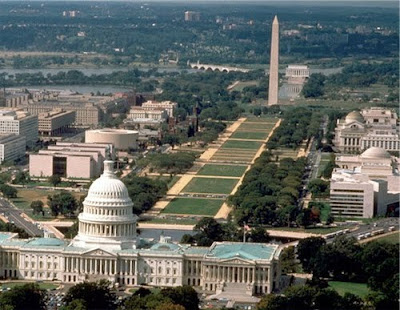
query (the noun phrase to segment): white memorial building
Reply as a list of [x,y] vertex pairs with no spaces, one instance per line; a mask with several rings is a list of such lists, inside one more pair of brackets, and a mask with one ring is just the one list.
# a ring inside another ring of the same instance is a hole
[[104,279],[121,285],[134,286],[144,284],[163,287],[173,287],[187,284],[198,287],[213,294],[227,291],[231,288],[235,291],[239,290],[248,295],[271,292],[279,287],[281,272],[279,258],[282,247],[275,244],[229,242],[216,242],[210,247],[201,247],[172,243],[168,237],[162,237],[157,242],[141,239],[136,235],[137,216],[132,213],[132,203],[125,185],[113,174],[113,161],[105,160],[104,165],[104,173],[91,186],[84,202],[83,212],[79,216],[79,233],[71,242],[55,238],[42,238],[20,239],[14,233],[0,233],[0,277],[7,278],[42,281],[47,280],[59,280],[65,283],[74,283]]

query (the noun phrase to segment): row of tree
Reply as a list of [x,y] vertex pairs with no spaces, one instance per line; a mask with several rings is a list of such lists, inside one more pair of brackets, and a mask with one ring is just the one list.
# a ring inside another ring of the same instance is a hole
[[283,115],[283,120],[281,124],[274,132],[274,133],[267,143],[268,149],[275,149],[279,147],[289,147],[294,149],[298,147],[304,140],[308,140],[312,137],[318,138],[322,136],[320,128],[322,120],[322,114],[305,107],[297,107],[287,110]]
[[244,177],[242,184],[234,195],[230,196],[228,201],[234,208],[234,216],[237,222],[241,224],[245,222],[260,225],[286,226],[295,220],[299,213],[296,204],[302,186],[302,177],[306,162],[304,158],[300,158],[296,160],[289,158],[282,159],[278,164],[272,161],[273,155],[268,151],[264,151]]
[[230,221],[226,223],[219,223],[214,218],[204,217],[194,227],[195,235],[186,234],[182,236],[181,243],[192,244],[199,246],[210,246],[215,241],[231,241],[240,242],[244,240],[263,243],[270,241],[270,237],[264,228],[260,227],[256,227],[248,231],[242,226],[240,229],[234,222]]
[[147,156],[145,160],[151,172],[155,171],[161,173],[166,173],[175,175],[176,174],[182,173],[192,167],[194,162],[196,158],[196,154],[189,152],[176,152],[178,153],[158,154],[152,154]]
[[368,87],[373,84],[383,84],[393,89],[399,86],[399,74],[398,70],[399,64],[399,60],[393,60],[389,62],[377,63],[370,63],[366,64],[362,63],[356,63],[348,65],[343,68],[342,72],[326,76],[319,73],[312,74],[302,89],[302,95],[306,98],[319,98],[329,93],[338,93],[343,87],[352,88]]
[[[139,288],[132,296],[122,300],[118,300],[115,292],[108,281],[103,280],[96,282],[84,282],[71,287],[63,299],[63,306],[60,307],[61,310],[124,310],[195,310],[199,308],[199,299],[196,291],[191,286],[181,286],[173,288],[165,288],[158,292],[152,292],[148,289],[144,288]],[[19,286],[16,286],[7,291],[0,294],[0,309],[15,310],[36,310],[47,309],[46,300],[47,296],[45,290],[40,289],[39,284],[30,283]]]
[[349,238],[345,236],[339,236],[331,243],[327,244],[323,238],[315,237],[304,239],[299,242],[297,249],[297,255],[305,272],[312,273],[315,280],[323,279],[327,278],[342,281],[351,281],[367,283],[370,289],[374,291],[371,297],[378,308],[383,309],[395,309],[398,307],[399,285],[399,243],[393,244],[381,242],[370,242],[364,245],[358,244],[355,238]]
[[302,286],[293,286],[286,289],[282,295],[269,294],[262,298],[260,302],[257,305],[256,309],[259,310],[345,310],[361,310],[363,307],[363,303],[362,299],[355,295],[347,292],[342,298],[335,290],[324,287],[321,287],[320,283],[313,284],[312,282]]

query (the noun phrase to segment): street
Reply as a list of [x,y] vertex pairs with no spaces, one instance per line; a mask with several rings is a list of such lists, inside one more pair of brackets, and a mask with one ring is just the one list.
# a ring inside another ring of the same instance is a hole
[[36,225],[24,219],[21,215],[22,212],[18,209],[13,206],[10,202],[3,198],[0,198],[0,213],[5,215],[3,216],[8,218],[9,222],[26,231],[29,235],[34,236],[43,236],[43,231],[39,229]]

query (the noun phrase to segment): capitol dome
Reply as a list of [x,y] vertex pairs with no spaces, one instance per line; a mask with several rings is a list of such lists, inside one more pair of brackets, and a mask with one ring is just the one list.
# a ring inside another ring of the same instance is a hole
[[113,170],[113,161],[107,160],[104,163],[104,172],[89,188],[88,194],[83,203],[83,212],[79,214],[79,232],[70,245],[81,247],[89,248],[98,247],[113,250],[135,248],[136,244],[136,225],[137,217],[133,212],[132,208],[133,204],[126,187],[122,181],[118,179]]
[[361,158],[368,159],[390,159],[391,157],[391,156],[385,149],[377,147],[372,147],[368,149],[361,154]]
[[113,171],[113,162],[105,160],[104,165],[104,171],[100,178],[99,178],[93,182],[89,189],[88,194],[84,202],[96,205],[104,205],[108,203],[117,204],[128,204],[132,206],[132,202],[129,196],[128,190],[123,182],[117,178]]
[[364,123],[365,121],[363,117],[360,113],[356,111],[352,111],[346,116],[345,121],[346,123],[350,123],[354,121],[357,121],[361,123]]

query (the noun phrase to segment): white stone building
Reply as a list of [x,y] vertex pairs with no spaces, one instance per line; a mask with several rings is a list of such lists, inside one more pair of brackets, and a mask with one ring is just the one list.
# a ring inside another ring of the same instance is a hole
[[112,144],[115,148],[120,150],[137,149],[138,147],[139,131],[121,129],[107,128],[98,129],[90,130],[85,131],[85,142],[90,143],[108,143]]
[[135,106],[130,109],[129,113],[127,118],[131,120],[140,119],[146,119],[161,120],[165,120],[168,118],[168,114],[166,109],[162,108],[156,108],[148,109],[143,107]]
[[31,114],[25,111],[21,110],[13,110],[7,109],[5,110],[0,110],[0,134],[14,134],[19,135],[25,137],[26,145],[30,146],[36,143],[38,139],[38,117]]
[[280,267],[279,258],[282,248],[276,244],[216,242],[210,247],[197,247],[172,243],[168,237],[163,237],[156,243],[140,239],[136,234],[136,217],[132,212],[132,203],[126,187],[113,173],[113,161],[104,161],[104,174],[92,184],[85,200],[83,212],[79,216],[79,231],[77,236],[70,242],[53,238],[35,238],[27,240],[17,239],[16,234],[0,233],[0,275],[4,278],[13,278],[40,281],[58,279],[65,283],[74,283],[104,279],[122,285],[133,286],[143,284],[164,287],[171,287],[186,284],[200,287],[211,294],[221,292],[231,288],[238,289],[244,294],[251,295],[257,293],[269,293],[280,286]]
[[177,107],[177,103],[176,102],[168,101],[161,101],[161,102],[149,100],[150,101],[147,101],[142,104],[142,108],[143,108],[149,111],[149,110],[158,109],[163,109],[167,111],[168,117],[173,117],[175,108]]
[[397,152],[400,150],[400,138],[398,121],[396,113],[390,110],[382,108],[368,108],[370,109],[365,109],[360,112],[353,111],[346,116],[344,120],[338,120],[335,132],[334,144],[340,151],[350,153],[359,153],[371,147],[377,147],[384,148],[385,150]]
[[369,218],[378,215],[385,215],[388,209],[388,206],[399,202],[400,184],[400,177],[398,169],[398,163],[399,159],[391,155],[382,148],[373,147],[368,149],[360,155],[340,155],[336,157],[335,163],[339,166],[332,174],[330,185],[330,202],[332,214],[336,216],[353,217],[364,217]]

